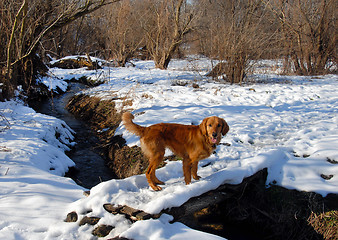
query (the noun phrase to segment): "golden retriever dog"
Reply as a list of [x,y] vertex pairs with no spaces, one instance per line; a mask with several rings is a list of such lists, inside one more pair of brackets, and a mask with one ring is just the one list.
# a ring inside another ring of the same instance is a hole
[[134,117],[131,113],[125,112],[122,116],[122,120],[125,127],[128,131],[140,137],[141,147],[142,151],[149,160],[149,166],[147,170],[146,175],[149,185],[153,190],[158,191],[162,189],[159,185],[165,184],[157,178],[155,174],[156,169],[163,159],[165,153],[165,149],[168,148],[175,154],[183,159],[183,171],[186,185],[191,183],[191,176],[196,180],[201,178],[197,175],[198,161],[209,157],[213,152],[223,136],[229,131],[229,127],[224,119],[214,116],[205,118],[200,125],[186,125],[170,123],[161,123],[152,125],[148,127],[144,127],[136,124],[132,121]]

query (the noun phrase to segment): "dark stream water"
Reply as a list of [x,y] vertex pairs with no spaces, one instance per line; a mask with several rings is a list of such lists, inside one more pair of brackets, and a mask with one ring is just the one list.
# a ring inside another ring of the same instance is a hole
[[36,111],[44,114],[53,116],[63,120],[76,132],[76,145],[67,155],[74,161],[76,165],[74,169],[71,169],[67,176],[71,177],[77,184],[89,189],[101,182],[116,178],[112,171],[105,164],[105,160],[100,156],[98,148],[99,140],[90,128],[86,123],[76,118],[66,110],[66,106],[71,97],[76,93],[85,88],[85,85],[77,83],[70,83],[70,89],[65,93],[38,103],[34,103],[30,104]]

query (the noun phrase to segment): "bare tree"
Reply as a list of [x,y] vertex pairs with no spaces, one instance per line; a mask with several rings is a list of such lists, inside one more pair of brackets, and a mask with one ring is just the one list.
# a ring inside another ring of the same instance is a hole
[[109,57],[112,57],[116,61],[119,66],[124,66],[131,58],[135,56],[136,52],[140,47],[144,45],[144,34],[139,24],[139,20],[137,17],[138,5],[135,1],[127,0],[105,10],[100,13],[100,17],[104,16],[107,27],[103,35],[105,39],[105,51],[109,53]]
[[189,11],[185,0],[166,0],[162,1],[158,0],[148,0],[143,2],[143,9],[142,14],[139,19],[146,36],[146,47],[153,59],[157,68],[164,69],[168,67],[169,63],[178,47],[183,43],[185,35],[189,33],[193,28],[193,13]]
[[5,0],[2,6],[8,6],[13,7],[5,13],[9,15],[8,19],[12,20],[10,35],[7,35],[5,43],[7,43],[6,54],[6,63],[1,65],[2,71],[4,75],[2,90],[3,97],[7,99],[12,97],[19,80],[22,86],[28,91],[31,87],[35,76],[41,69],[44,64],[40,62],[36,54],[39,44],[45,35],[65,26],[79,18],[93,12],[102,7],[113,3],[120,0],[91,0],[83,1],[79,0],[67,1],[50,1],[52,0],[43,1],[23,0],[21,4],[9,0]]
[[264,48],[274,35],[263,30],[267,16],[267,12],[259,0],[243,0],[239,1],[221,0],[215,0],[213,1],[199,1],[206,10],[204,20],[205,26],[202,32],[203,40],[202,44],[204,49],[210,56],[223,62],[211,73],[214,76],[226,74],[226,80],[232,83],[242,83],[246,76],[250,65],[250,60],[259,58],[264,52]]
[[282,0],[268,1],[262,1],[268,6],[278,19],[280,23],[280,28],[282,36],[282,42],[285,58],[285,69],[289,71],[292,69],[298,74],[304,75],[321,74],[328,72],[328,66],[330,62],[336,62],[337,40],[337,21],[336,17],[337,5],[337,1],[333,0],[292,0],[286,1]]

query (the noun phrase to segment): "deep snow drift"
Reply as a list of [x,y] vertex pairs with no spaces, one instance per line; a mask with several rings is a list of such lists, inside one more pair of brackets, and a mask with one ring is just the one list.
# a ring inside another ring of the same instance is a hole
[[[169,162],[164,168],[157,170],[157,177],[166,183],[161,192],[155,192],[148,186],[145,175],[134,176],[123,180],[113,180],[102,183],[92,188],[89,198],[82,195],[84,189],[78,186],[70,179],[62,177],[68,167],[74,164],[64,153],[73,144],[73,132],[60,120],[37,113],[18,102],[11,101],[0,104],[0,239],[92,239],[91,231],[96,227],[86,225],[79,227],[78,223],[67,223],[63,222],[67,213],[74,210],[81,216],[91,216],[102,217],[98,224],[108,224],[115,227],[106,239],[119,235],[134,239],[221,239],[216,236],[193,230],[179,223],[170,224],[171,216],[162,215],[161,219],[142,221],[133,224],[120,215],[113,215],[105,211],[102,206],[104,203],[124,204],[152,213],[158,213],[163,209],[181,205],[190,198],[216,188],[225,183],[238,184],[245,178],[264,168],[268,168],[268,178],[266,184],[276,184],[292,189],[303,191],[313,191],[325,196],[329,193],[338,193],[338,130],[338,96],[337,91],[338,79],[337,75],[313,77],[285,76],[278,76],[278,63],[271,61],[260,61],[254,77],[255,83],[243,86],[225,84],[212,81],[203,75],[211,68],[209,59],[189,59],[172,61],[168,70],[157,70],[151,61],[135,61],[136,67],[122,68],[104,68],[99,71],[50,69],[54,78],[45,78],[40,80],[52,88],[58,87],[65,89],[67,84],[64,80],[85,75],[98,80],[104,80],[106,83],[84,92],[105,99],[116,99],[117,107],[123,108],[125,100],[132,99],[132,106],[127,106],[135,115],[135,122],[145,126],[160,122],[172,122],[186,124],[199,124],[203,118],[214,115],[224,118],[230,126],[230,131],[222,140],[215,154],[200,162],[198,174],[203,178],[187,186],[184,183],[181,162]],[[138,138],[125,131],[124,127],[120,126],[116,134],[122,134],[130,146],[139,144]],[[269,70],[271,65],[275,65],[277,70],[273,72]]]

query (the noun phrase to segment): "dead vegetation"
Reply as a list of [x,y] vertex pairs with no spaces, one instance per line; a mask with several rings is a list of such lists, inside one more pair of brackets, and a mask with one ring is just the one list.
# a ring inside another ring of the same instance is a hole
[[89,123],[92,128],[96,130],[100,130],[105,129],[105,131],[101,133],[107,136],[106,138],[112,138],[114,135],[116,129],[119,125],[121,121],[121,114],[115,110],[115,105],[114,101],[110,100],[102,100],[97,97],[91,97],[87,95],[83,94],[78,94],[71,99],[67,105],[67,109],[77,117]]
[[[219,0],[197,0],[193,1],[181,0],[144,0],[140,1],[98,0],[81,1],[77,0],[63,1],[12,1],[6,0],[0,2],[0,38],[4,47],[0,49],[1,100],[10,99],[19,84],[28,94],[39,93],[33,89],[40,87],[35,85],[35,79],[46,70],[45,63],[50,57],[59,58],[69,55],[81,55],[86,54],[112,60],[119,66],[125,66],[132,58],[153,59],[157,68],[166,69],[172,58],[195,54],[201,54],[224,64],[222,71],[225,81],[242,84],[251,69],[250,61],[265,58],[284,58],[284,72],[288,74],[313,75],[337,72],[337,36],[336,1],[330,0],[301,1],[297,0],[288,1],[276,0],[247,0],[241,1]],[[89,58],[87,63],[82,64],[91,68],[93,65]],[[64,64],[74,68],[73,63]]]
[[55,67],[65,69],[76,69],[85,67],[89,70],[100,69],[101,67],[98,63],[97,61],[93,62],[88,54],[87,53],[87,57],[81,57],[65,59],[62,59],[50,65],[50,67],[54,68]]
[[127,146],[120,146],[114,145],[109,150],[109,160],[107,164],[109,168],[113,169],[114,172],[118,178],[124,178],[145,173],[148,166],[148,161],[141,151],[140,147],[135,146],[131,147]]
[[309,224],[315,229],[315,231],[322,235],[325,240],[331,240],[338,239],[338,212],[337,210],[335,211],[331,211],[319,214],[312,212],[309,218],[308,219]]

